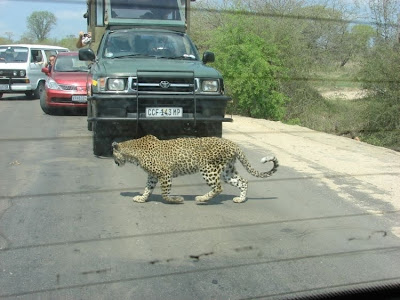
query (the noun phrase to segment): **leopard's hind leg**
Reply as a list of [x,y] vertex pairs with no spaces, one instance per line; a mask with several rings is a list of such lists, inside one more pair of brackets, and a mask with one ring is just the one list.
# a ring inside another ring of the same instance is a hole
[[235,160],[232,161],[227,163],[223,171],[222,176],[225,182],[231,184],[231,185],[239,188],[240,190],[240,196],[238,197],[234,197],[233,202],[238,203],[244,202],[246,199],[247,192],[248,186],[248,181],[240,176],[237,171],[234,164]]
[[170,194],[172,183],[172,177],[171,175],[167,175],[160,178],[161,182],[160,181],[162,196],[164,200],[170,203],[183,203],[184,199],[182,196],[170,196]]
[[158,178],[154,176],[149,174],[148,177],[145,189],[142,195],[140,195],[133,197],[133,201],[142,203],[147,201],[149,197],[152,193],[158,181]]
[[195,199],[198,203],[202,203],[206,202],[216,196],[222,192],[221,177],[220,179],[222,169],[221,167],[213,165],[209,165],[202,169],[200,170],[204,179],[206,182],[212,189],[211,191],[201,196],[196,196]]

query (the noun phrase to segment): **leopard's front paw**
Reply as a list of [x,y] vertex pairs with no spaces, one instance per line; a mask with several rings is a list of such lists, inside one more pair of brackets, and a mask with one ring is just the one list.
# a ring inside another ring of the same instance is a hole
[[136,202],[142,203],[146,202],[147,198],[147,197],[142,196],[138,195],[138,196],[133,197],[133,201]]
[[241,203],[245,201],[247,199],[239,197],[234,197],[233,200],[233,202],[237,203]]

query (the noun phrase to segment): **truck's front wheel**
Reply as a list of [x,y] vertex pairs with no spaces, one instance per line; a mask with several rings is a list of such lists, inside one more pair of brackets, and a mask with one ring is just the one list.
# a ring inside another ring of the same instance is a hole
[[198,124],[198,130],[197,130],[199,138],[200,137],[222,137],[222,122],[206,122]]
[[100,122],[92,122],[93,128],[92,126],[93,132],[93,151],[94,155],[99,156],[111,156],[112,154],[112,150],[111,143],[113,142],[112,129],[112,125],[111,124],[107,124]]
[[111,145],[113,141],[119,142],[140,137],[140,132],[142,131],[137,132],[136,124],[130,123],[115,123],[95,121],[91,121],[93,134],[93,149],[94,155],[99,156],[112,156],[112,147]]

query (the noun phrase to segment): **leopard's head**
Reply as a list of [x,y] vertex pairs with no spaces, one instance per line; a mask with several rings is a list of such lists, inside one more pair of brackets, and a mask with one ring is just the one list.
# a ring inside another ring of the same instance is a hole
[[117,142],[113,142],[112,145],[113,154],[114,162],[119,166],[123,166],[126,162],[125,155],[121,152],[121,148]]

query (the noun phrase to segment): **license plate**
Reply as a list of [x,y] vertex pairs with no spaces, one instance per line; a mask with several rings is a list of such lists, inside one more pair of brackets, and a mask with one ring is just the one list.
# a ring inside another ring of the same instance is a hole
[[182,117],[183,115],[183,111],[182,107],[150,107],[146,108],[146,117],[162,117],[160,118],[166,117],[164,118],[173,117]]
[[0,90],[4,90],[2,91],[6,90],[9,90],[9,85],[7,84],[0,84]]
[[87,102],[87,96],[77,95],[76,96],[72,96],[72,101],[75,102],[80,102],[84,103]]

